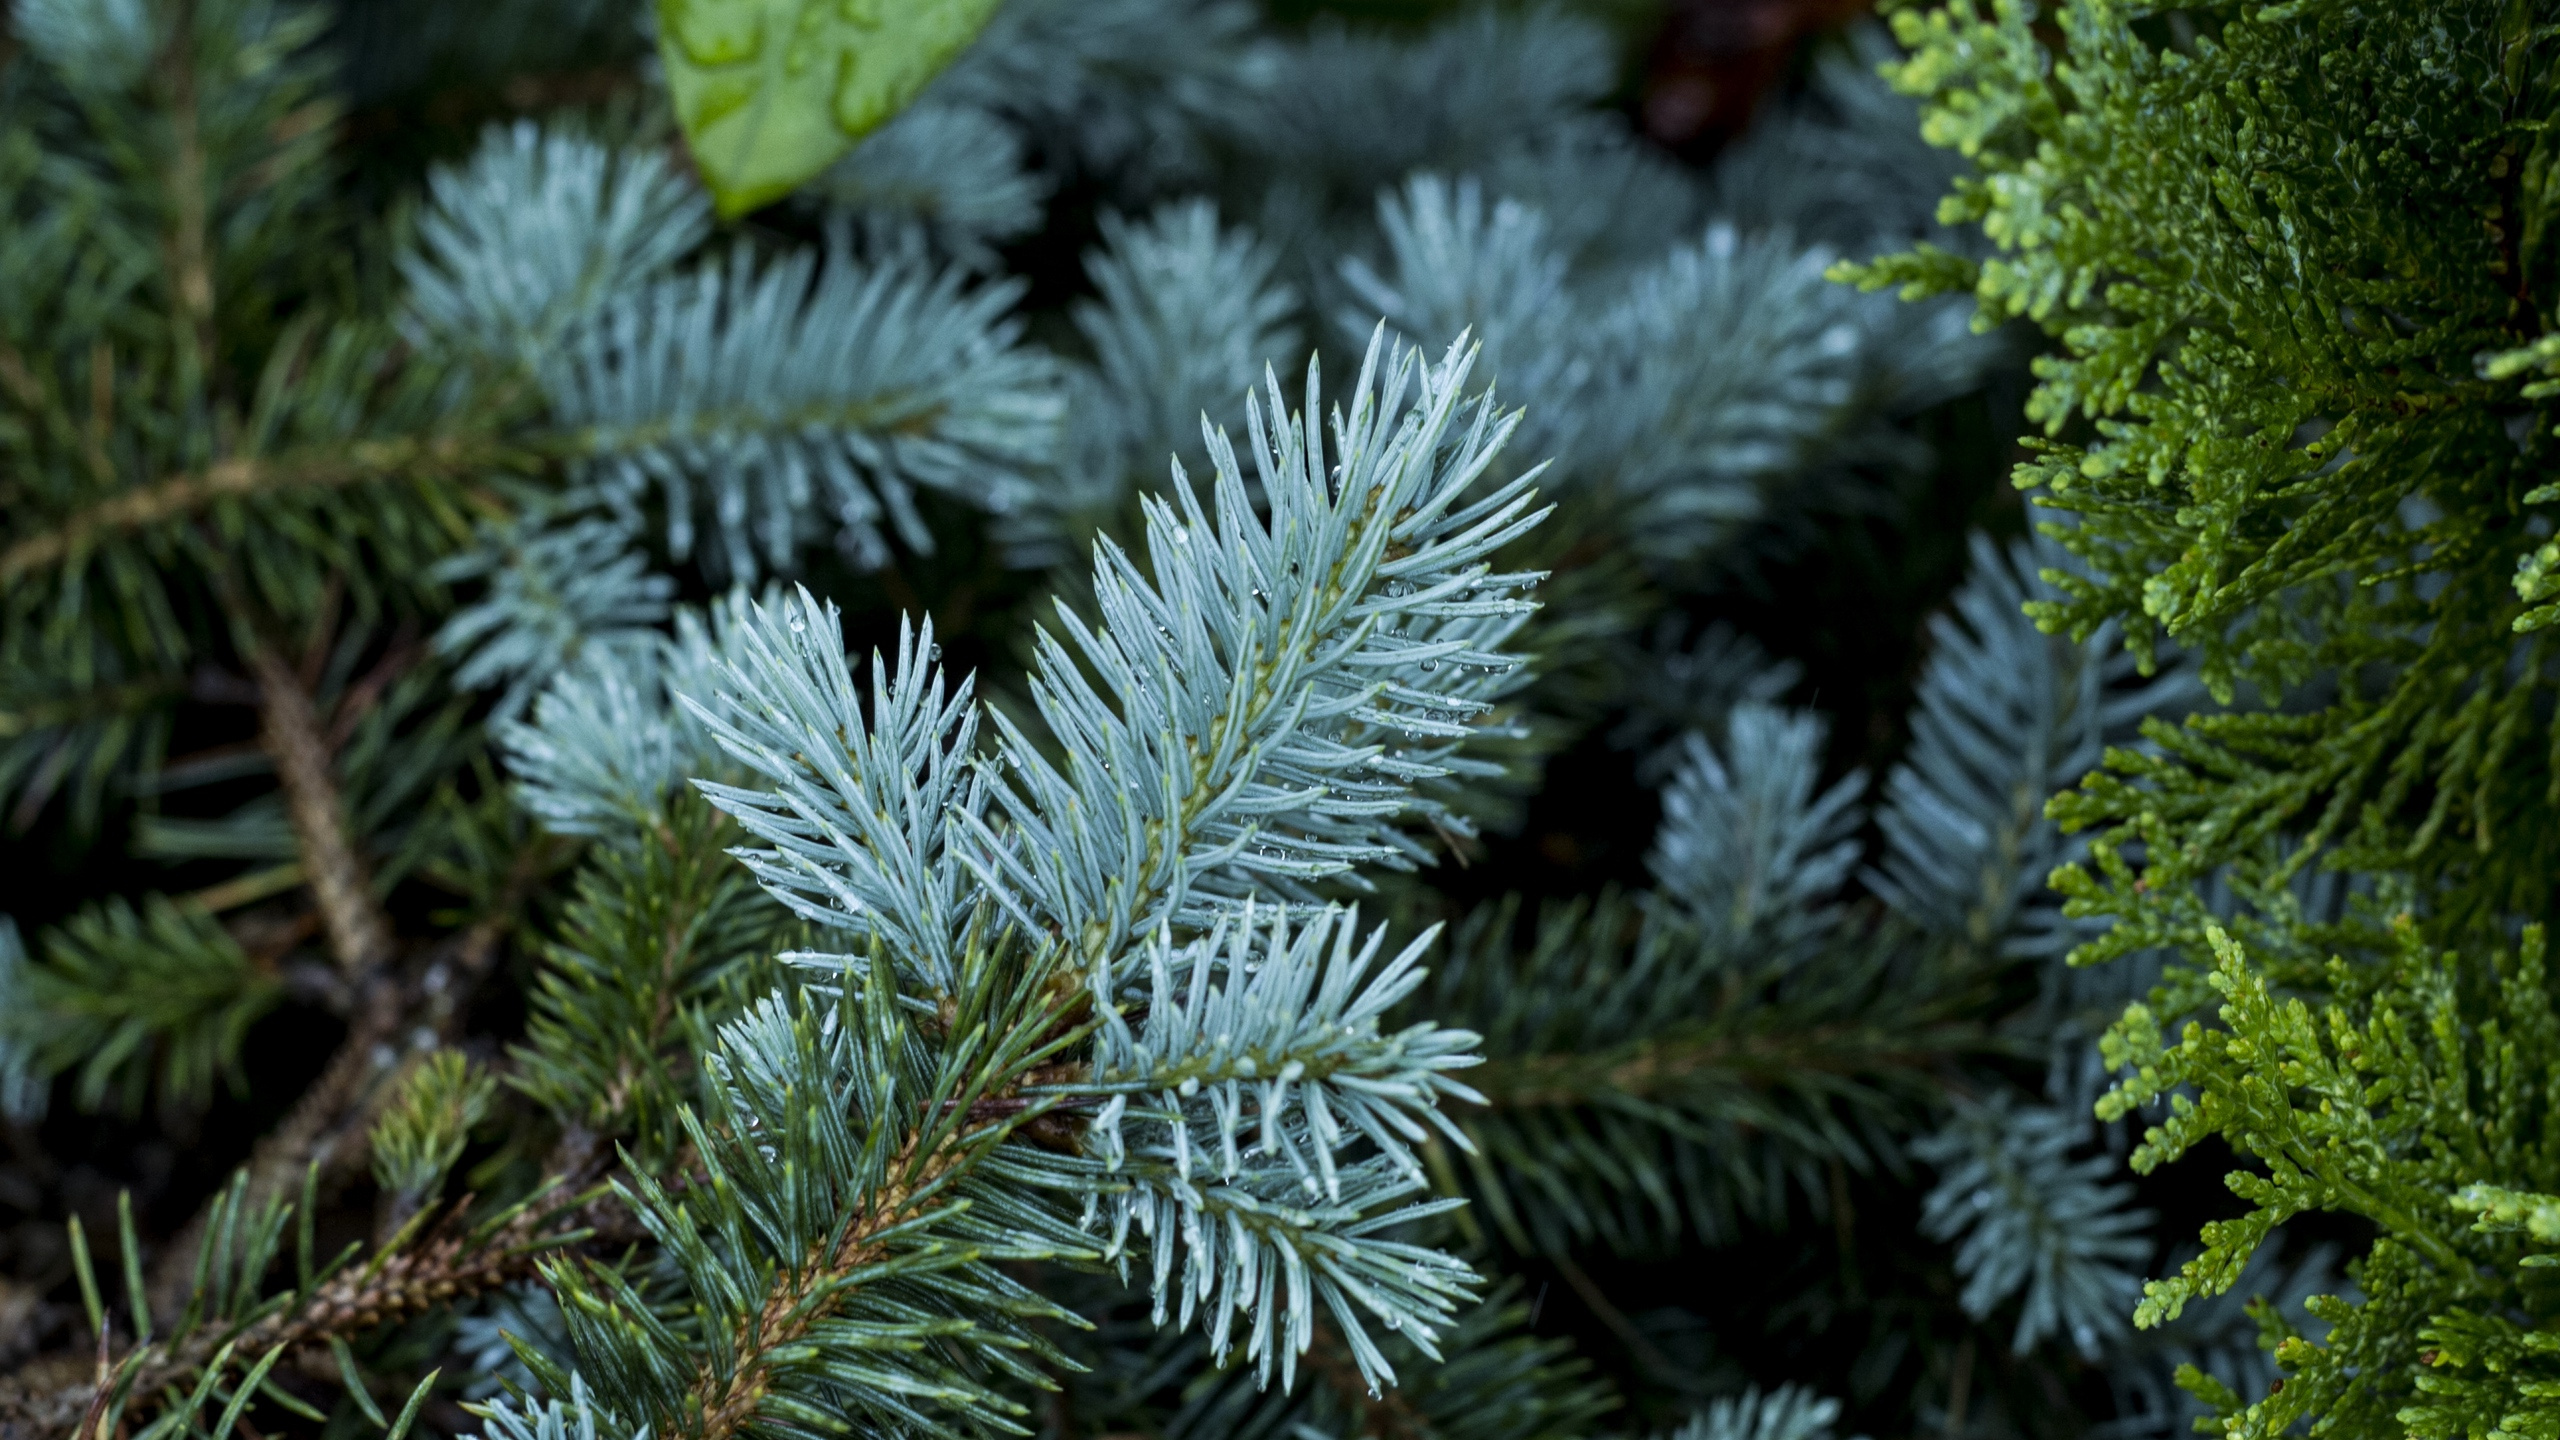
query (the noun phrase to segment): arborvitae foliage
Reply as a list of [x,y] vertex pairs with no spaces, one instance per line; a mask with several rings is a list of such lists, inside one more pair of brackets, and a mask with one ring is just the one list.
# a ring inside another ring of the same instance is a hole
[[[2505,317],[2439,333],[2416,298],[2477,245],[2303,200],[2373,249],[2321,283],[2389,292],[2317,312],[2350,385],[2335,400],[2234,349],[2234,313],[2170,335],[2225,368],[2125,382],[2131,417],[2199,398],[2162,455],[2300,454],[2263,492],[2300,514],[2139,491],[2037,542],[1984,484],[2013,427],[2025,337],[1975,331],[1958,295],[1906,304],[1826,277],[1878,252],[1942,284],[2024,271],[1932,216],[1960,165],[1875,72],[1894,46],[1874,29],[1824,37],[1745,138],[1695,169],[1644,142],[1622,117],[1623,36],[1564,8],[1453,5],[1424,25],[1283,24],[1241,0],[1012,0],[915,102],[808,183],[744,220],[718,216],[678,135],[645,8],[600,1],[15,0],[0,53],[0,1436],[2168,1434],[2202,1403],[2177,1392],[2182,1363],[2253,1399],[2272,1381],[2258,1323],[2302,1328],[2329,1251],[2214,1232],[2202,1275],[2273,1307],[2200,1296],[2167,1325],[2129,1323],[2176,1188],[2127,1182],[2128,1127],[2099,1119],[2108,1053],[2144,1077],[2108,1114],[2192,1082],[2203,1106],[2135,1158],[2284,1114],[2257,1051],[2161,1038],[2205,984],[2155,948],[2204,936],[2215,903],[2274,971],[2224,973],[2235,1005],[2316,992],[2352,1013],[2301,1065],[2380,1066],[2394,1087],[2305,1110],[2441,1197],[2407,1214],[2451,1253],[2514,1259],[2560,1182],[2540,1176],[2525,1107],[2539,940],[2518,940],[2533,798],[2510,793],[2539,663],[2471,571],[2538,551],[2530,520],[2492,528],[2473,489],[2522,480],[2539,324]],[[2433,1357],[2524,1394],[2532,1278],[2433,1305],[2378,1257],[2360,1281],[2379,1324],[2326,1303],[2340,1383],[2372,1388]],[[2520,236],[2539,113],[2505,100],[2475,141],[2355,92],[2446,154],[2420,165],[2360,118],[2356,145]],[[2356,62],[2430,105],[2534,90],[2527,20],[2472,80],[2458,26]],[[2245,597],[2216,580],[2123,607],[2177,524],[2266,548],[2285,579]],[[1911,85],[1963,59],[2038,86],[2022,16],[1984,22],[2009,50],[1965,50],[1953,29],[1897,72]],[[2334,889],[2291,887],[2297,856],[2406,854],[2341,913]],[[2241,24],[2185,13],[2107,44],[2220,57]],[[2073,359],[2135,293],[2054,283]],[[2200,242],[2174,303],[2242,305],[2206,281],[2266,247]],[[2145,185],[2142,156],[2052,107],[2090,162]],[[2030,153],[2033,107],[1986,133],[1983,164]],[[2492,1123],[2390,1097],[2469,1083]],[[2147,229],[2103,232],[2146,265],[2187,253]],[[2316,1166],[2267,1217],[2337,1201]],[[2173,234],[2179,212],[2143,191],[2124,224]],[[2491,248],[2528,294],[2533,242]]]
[[2045,435],[2017,474],[2077,563],[2055,567],[2039,622],[2077,636],[2117,627],[2145,663],[2191,663],[2217,707],[2147,731],[2051,809],[2091,847],[2054,875],[2071,916],[2105,921],[2073,958],[2109,969],[2170,963],[2105,1037],[2116,1082],[2100,1113],[2144,1128],[2133,1162],[2146,1171],[2218,1136],[2241,1160],[2227,1183],[2247,1209],[2204,1226],[2204,1251],[2144,1291],[2136,1323],[2159,1326],[2256,1282],[2273,1227],[2317,1211],[2361,1220],[2347,1285],[2309,1303],[2320,1326],[2262,1313],[2278,1377],[2185,1376],[2231,1435],[2516,1436],[2560,1433],[2548,1342],[2560,1296],[2541,1278],[2560,1178],[2551,1079],[2560,1049],[2544,952],[2560,818],[2560,735],[2550,643],[2553,345],[2560,10],[2532,2],[2153,6],[2079,0],[2049,9],[1968,1],[1895,16],[1910,57],[1891,74],[1927,105],[1927,133],[1972,162],[1941,212],[1991,242],[1987,255],[1921,247],[1862,271],[1868,283],[1973,293],[1987,322],[2024,317],[2055,337],[2026,410]]

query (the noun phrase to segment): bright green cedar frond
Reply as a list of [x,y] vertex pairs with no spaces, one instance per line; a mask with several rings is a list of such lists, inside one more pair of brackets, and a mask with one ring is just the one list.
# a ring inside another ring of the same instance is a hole
[[2551,520],[2534,512],[2550,429],[2519,356],[2550,329],[2550,259],[2542,132],[2557,95],[2548,78],[2549,18],[2538,5],[2325,3],[2209,6],[2156,22],[2150,5],[2074,0],[2039,37],[2026,4],[1967,2],[1895,19],[1911,55],[1892,74],[1923,103],[1929,137],[1972,160],[1944,215],[1979,227],[2000,253],[1962,275],[1919,253],[1859,271],[1864,284],[1971,285],[1985,324],[2029,318],[2059,340],[2027,409],[2052,437],[2018,473],[2040,502],[2081,517],[2055,535],[2086,562],[2038,618],[2083,637],[2113,619],[2141,655],[2165,638],[2191,648],[2216,696],[2274,698],[2333,673],[2370,677],[2282,716],[2250,711],[2198,720],[2068,805],[2067,824],[2108,827],[2101,848],[2139,841],[2151,859],[2146,890],[2107,885],[2106,910],[2142,914],[2278,832],[2303,838],[2294,858],[2443,877],[2452,924],[2534,904],[2558,834],[2549,797],[2551,662],[2542,634],[2518,636]]
[[2169,1035],[2149,1007],[2134,1006],[2107,1039],[2109,1061],[2127,1073],[2103,1111],[2117,1116],[2173,1092],[2166,1120],[2149,1127],[2133,1161],[2142,1171],[2178,1158],[2208,1136],[2218,1136],[2254,1164],[2228,1178],[2249,1211],[2205,1227],[2206,1248],[2173,1278],[2148,1285],[2137,1323],[2171,1321],[2191,1300],[2230,1288],[2274,1226],[2296,1214],[2330,1209],[2360,1216],[2380,1233],[2372,1253],[2350,1271],[2364,1298],[2315,1300],[2311,1312],[2333,1326],[2325,1343],[2290,1338],[2275,1352],[2286,1384],[2240,1413],[2235,1434],[2275,1436],[2301,1416],[2333,1417],[2355,1433],[2391,1433],[2394,1416],[2418,1435],[2451,1437],[2526,1411],[2548,1365],[2516,1332],[2511,1315],[2536,1313],[2546,1303],[2527,1223],[2531,1200],[2512,1191],[2549,1192],[2560,1179],[2560,1101],[2544,1060],[2560,1040],[2538,927],[2515,953],[2477,960],[2433,950],[2405,923],[2387,968],[2362,995],[2312,1001],[2278,994],[2242,947],[2215,930],[2217,1019]]
[[2541,3],[2159,5],[2073,0],[2044,14],[2013,0],[1962,0],[1894,17],[1909,54],[1888,73],[1924,106],[1924,134],[1969,160],[1940,214],[1989,242],[1979,262],[1928,245],[1859,270],[1864,284],[1972,292],[1985,325],[2024,318],[2056,340],[2027,409],[2048,435],[2017,479],[2076,523],[2047,528],[2080,562],[2045,572],[2061,593],[2031,607],[2039,622],[2093,641],[2116,625],[2147,664],[2164,640],[2186,648],[2227,712],[2150,725],[2051,811],[2065,829],[2095,829],[2085,860],[2054,875],[2071,916],[2112,919],[2077,959],[2169,951],[2160,982],[2109,1034],[2110,1117],[2165,1105],[2133,1159],[2146,1170],[2217,1136],[2250,1162],[2229,1183],[2251,1209],[2206,1227],[2204,1252],[2146,1294],[2145,1325],[2234,1285],[2276,1225],[2305,1210],[2360,1214],[2379,1236],[2350,1274],[2363,1297],[2312,1301],[2325,1341],[2266,1317],[2283,1384],[2245,1393],[2190,1376],[2231,1436],[2275,1436],[2308,1419],[2339,1436],[2555,1434],[2550,1361],[2533,1338],[2552,1311],[2524,1237],[2555,1176],[2547,1059],[2559,1042],[2541,955],[2555,845],[2548,599],[2552,284],[2555,19]]

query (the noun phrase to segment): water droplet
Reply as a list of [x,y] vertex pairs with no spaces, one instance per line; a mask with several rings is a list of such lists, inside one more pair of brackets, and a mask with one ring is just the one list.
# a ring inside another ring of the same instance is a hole
[[1172,535],[1177,544],[1189,544],[1191,535],[1187,527],[1177,526]]
[[788,620],[788,629],[795,634],[803,633],[806,627],[803,617],[796,610],[790,613]]
[[926,655],[927,663],[939,663],[943,655],[943,648],[938,642],[929,646]]

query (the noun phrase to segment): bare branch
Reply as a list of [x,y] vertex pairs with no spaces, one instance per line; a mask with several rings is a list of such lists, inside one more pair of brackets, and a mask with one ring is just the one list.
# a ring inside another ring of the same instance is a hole
[[55,527],[20,539],[0,552],[0,587],[80,555],[108,538],[192,515],[221,500],[290,491],[328,490],[406,478],[464,480],[523,461],[524,451],[489,435],[447,435],[351,441],[270,457],[237,457],[121,493],[72,514]]
[[[396,1254],[338,1272],[298,1303],[234,1333],[209,1325],[157,1356],[146,1356],[130,1390],[145,1396],[193,1378],[227,1340],[236,1354],[257,1355],[282,1344],[288,1352],[353,1336],[535,1276],[541,1259],[582,1232],[559,1233],[550,1223],[556,1212],[529,1210],[495,1234],[476,1243],[455,1224],[468,1201],[455,1205],[439,1230]],[[40,1361],[13,1376],[0,1377],[0,1440],[82,1440],[83,1422],[97,1406],[106,1365],[86,1374],[62,1360]]]
[[373,894],[369,867],[347,827],[346,810],[335,776],[335,756],[308,694],[292,667],[270,647],[260,646],[247,657],[260,690],[261,742],[275,766],[290,822],[334,958],[344,971],[360,978],[390,963],[396,949],[388,917]]
[[[428,952],[407,978],[378,974],[360,991],[347,1035],[325,1069],[276,1129],[259,1141],[246,1164],[246,1202],[254,1207],[299,1185],[309,1165],[321,1166],[314,1198],[325,1201],[364,1166],[370,1129],[412,1054],[422,1048],[449,1041],[459,1032],[467,998],[494,961],[499,945],[548,862],[548,844],[537,842],[522,855],[490,912]],[[172,1314],[182,1307],[210,1212],[201,1209],[163,1250],[151,1278],[154,1309]]]

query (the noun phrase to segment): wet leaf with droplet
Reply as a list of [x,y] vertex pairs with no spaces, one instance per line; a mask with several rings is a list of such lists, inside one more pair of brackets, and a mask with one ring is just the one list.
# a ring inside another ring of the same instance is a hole
[[675,109],[704,179],[723,215],[733,217],[779,198],[845,154],[859,139],[898,111],[978,33],[1000,0],[658,0],[660,48]]

